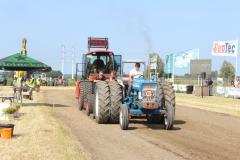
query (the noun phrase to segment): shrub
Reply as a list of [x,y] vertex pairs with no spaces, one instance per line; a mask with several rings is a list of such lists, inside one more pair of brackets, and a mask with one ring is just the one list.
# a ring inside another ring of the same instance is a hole
[[20,104],[14,104],[16,105],[12,105],[7,108],[3,109],[3,112],[6,114],[12,114],[19,110],[21,108]]

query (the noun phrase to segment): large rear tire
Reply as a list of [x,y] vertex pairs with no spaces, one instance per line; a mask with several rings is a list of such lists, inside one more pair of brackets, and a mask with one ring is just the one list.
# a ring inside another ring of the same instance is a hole
[[129,121],[129,111],[127,107],[123,105],[121,105],[120,112],[119,120],[121,129],[123,130],[127,130],[128,129]]
[[110,116],[110,104],[111,106],[110,97],[110,90],[108,84],[104,81],[98,81],[96,84],[95,102],[95,111],[94,109],[96,121],[99,124],[108,123]]
[[82,110],[84,105],[84,101],[87,97],[87,95],[92,93],[92,82],[90,81],[80,81],[79,88],[80,89],[79,93],[80,93],[78,101],[79,106],[79,110]]
[[175,96],[175,92],[172,85],[168,84],[164,84],[162,85],[164,97],[165,99],[169,99],[168,100],[173,106],[174,108],[174,112],[175,110],[175,103],[176,105]]
[[86,115],[89,116],[91,116],[89,115],[93,113],[94,101],[94,94],[90,94],[88,95],[87,96],[88,106],[86,108]]
[[167,113],[164,116],[164,128],[167,130],[173,129],[174,122],[175,116],[175,92],[172,86],[172,85],[167,84],[163,84],[163,91],[164,95],[163,99],[164,109],[165,109]]
[[173,129],[174,118],[175,116],[174,109],[172,105],[166,105],[167,111],[167,112],[164,116],[164,129],[169,130]]
[[123,98],[122,87],[118,82],[114,80],[114,81],[109,82],[110,92],[111,103],[110,112],[110,122],[113,123],[119,123],[119,120],[120,108],[122,104]]

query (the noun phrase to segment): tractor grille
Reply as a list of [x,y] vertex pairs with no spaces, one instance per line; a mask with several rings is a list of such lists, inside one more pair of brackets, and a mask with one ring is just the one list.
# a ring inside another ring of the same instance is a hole
[[142,93],[142,102],[145,103],[156,103],[157,101],[157,94],[156,96],[157,92],[157,85],[155,84],[143,84]]

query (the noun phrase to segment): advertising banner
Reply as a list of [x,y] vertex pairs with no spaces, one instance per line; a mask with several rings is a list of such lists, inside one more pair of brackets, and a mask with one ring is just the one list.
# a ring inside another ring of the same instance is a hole
[[211,74],[212,64],[212,63],[211,59],[200,59],[196,60],[191,60],[190,63],[190,74],[199,74],[203,72],[206,72],[207,74]]
[[212,55],[217,56],[237,56],[238,50],[238,40],[233,40],[235,41],[215,41],[213,42],[212,51]]
[[225,97],[240,97],[240,88],[230,87],[226,87],[225,92]]

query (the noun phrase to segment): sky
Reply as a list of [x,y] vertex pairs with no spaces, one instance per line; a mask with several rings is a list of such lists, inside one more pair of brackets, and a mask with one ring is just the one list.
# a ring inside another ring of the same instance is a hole
[[[71,73],[71,52],[73,46],[75,49],[75,62],[81,62],[81,55],[87,52],[87,39],[89,36],[102,37],[109,37],[110,49],[117,54],[122,54],[124,60],[147,60],[149,52],[157,52],[164,60],[166,55],[170,53],[183,51],[194,48],[200,48],[200,58],[211,58],[213,63],[212,70],[218,70],[225,59],[234,65],[236,60],[232,57],[223,57],[211,56],[211,49],[213,41],[220,40],[234,40],[240,37],[240,0],[178,0],[150,0],[84,0],[43,0],[39,1],[33,0],[0,0],[0,58],[2,58],[20,51],[22,38],[26,37],[28,41],[27,46],[28,54],[33,57],[42,61],[51,66],[55,70],[61,70],[61,47],[63,44],[66,48],[64,73]],[[240,75],[240,69],[238,69],[238,75]],[[179,69],[179,73],[184,71]]]

